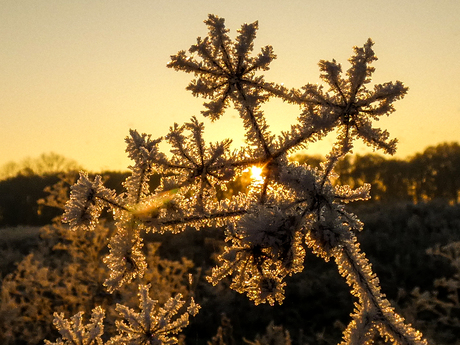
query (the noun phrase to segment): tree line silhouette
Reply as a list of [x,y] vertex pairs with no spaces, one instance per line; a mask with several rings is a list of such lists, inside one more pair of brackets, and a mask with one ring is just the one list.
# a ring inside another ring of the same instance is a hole
[[[373,201],[387,202],[400,201],[411,201],[417,203],[437,199],[443,199],[451,203],[457,203],[460,199],[460,145],[456,143],[443,143],[436,146],[431,146],[410,158],[404,160],[384,157],[376,154],[349,156],[338,163],[335,169],[340,176],[337,181],[338,184],[348,184],[352,187],[358,187],[365,182],[372,183],[371,193]],[[310,164],[314,163],[318,166],[322,158],[299,155],[293,158],[302,163],[308,160]]]
[[59,154],[53,152],[41,154],[39,157],[34,158],[28,157],[19,162],[12,161],[7,163],[0,167],[0,180],[9,178],[21,175],[25,176],[40,175],[48,175],[57,173],[82,169],[82,167],[74,160],[65,157]]
[[[353,188],[361,185],[366,181],[372,185],[371,192],[372,198],[371,202],[389,203],[397,201],[402,202],[406,201],[417,203],[437,199],[442,199],[451,203],[457,203],[460,199],[460,145],[456,143],[444,143],[436,146],[432,146],[406,160],[392,158],[388,159],[377,154],[357,155],[347,157],[337,165],[336,169],[339,176],[337,184],[348,184]],[[42,208],[37,204],[37,200],[46,197],[45,187],[55,184],[58,180],[59,173],[56,169],[39,171],[35,172],[30,169],[19,169],[16,175],[0,181],[0,227],[23,225],[42,226],[50,223],[52,218],[58,216],[58,210],[50,208]],[[128,172],[115,172],[107,171],[102,173],[107,180],[107,187],[120,191],[122,181],[128,176]],[[308,162],[313,165],[319,165],[322,161],[321,157],[298,154],[292,158],[300,163]],[[63,171],[68,171],[74,169],[75,165],[65,163],[61,156],[56,155]],[[244,188],[244,183],[234,183],[233,191]],[[48,159],[52,155],[42,155]]]

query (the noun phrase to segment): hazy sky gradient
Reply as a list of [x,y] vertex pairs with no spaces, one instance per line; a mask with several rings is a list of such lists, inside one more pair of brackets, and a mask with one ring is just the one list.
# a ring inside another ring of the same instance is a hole
[[[194,98],[185,88],[192,76],[165,68],[170,56],[194,43],[197,36],[205,36],[208,32],[203,22],[209,13],[224,17],[232,38],[242,23],[259,20],[259,33],[255,43],[255,52],[270,43],[278,56],[266,74],[267,79],[293,87],[299,87],[309,82],[319,82],[318,60],[336,58],[347,69],[353,46],[364,44],[369,36],[376,42],[374,48],[379,59],[375,64],[374,83],[402,80],[410,89],[408,95],[396,103],[396,111],[391,117],[383,119],[379,124],[400,140],[397,156],[404,157],[444,141],[460,141],[460,0],[405,1],[396,0],[368,1],[307,1],[236,0],[228,1],[180,1],[134,0],[126,1],[0,0],[0,148],[0,165],[52,151],[73,159],[91,171],[125,169],[129,162],[124,151],[124,139],[131,128],[159,137],[166,134],[173,122],[182,123],[194,115],[201,119],[202,99]],[[220,122],[209,125],[207,139],[213,141],[231,136],[239,146],[243,137],[240,120],[235,112],[230,112]],[[275,101],[266,106],[266,115],[275,132],[289,128],[298,114],[298,108]],[[313,147],[311,153],[325,152],[332,139]]]

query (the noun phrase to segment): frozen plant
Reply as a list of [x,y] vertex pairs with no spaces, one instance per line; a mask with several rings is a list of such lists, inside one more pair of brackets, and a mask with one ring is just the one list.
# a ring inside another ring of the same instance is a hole
[[[244,24],[233,42],[230,38],[223,19],[211,14],[205,22],[209,30],[208,37],[198,39],[188,52],[180,51],[171,57],[168,67],[195,75],[187,88],[193,95],[205,98],[203,115],[217,121],[231,104],[236,108],[242,120],[246,135],[246,145],[238,150],[230,151],[231,139],[207,145],[203,138],[204,125],[195,117],[183,125],[174,124],[165,138],[153,139],[132,129],[126,139],[128,156],[133,160],[130,177],[124,182],[125,192],[119,195],[103,186],[100,178],[90,179],[82,173],[65,208],[64,220],[73,229],[93,230],[103,207],[112,210],[117,229],[109,244],[110,252],[104,261],[112,272],[105,284],[110,292],[144,274],[147,267],[142,248],[142,234],[150,231],[179,233],[186,227],[200,228],[212,226],[225,229],[226,246],[208,280],[214,285],[227,276],[231,278],[231,288],[247,296],[256,303],[282,303],[286,286],[285,277],[303,271],[305,251],[309,250],[327,261],[333,259],[356,299],[352,320],[344,332],[342,344],[370,344],[377,335],[395,344],[426,344],[420,332],[416,331],[399,316],[381,291],[379,281],[365,255],[360,249],[355,233],[362,230],[362,222],[345,208],[348,202],[370,199],[370,184],[355,189],[335,184],[334,166],[347,154],[352,152],[354,140],[360,139],[370,146],[390,154],[395,152],[396,140],[390,140],[388,132],[375,127],[372,122],[394,111],[393,103],[404,96],[408,89],[399,81],[369,86],[374,69],[371,65],[376,59],[370,38],[362,47],[356,47],[349,61],[351,66],[344,74],[340,64],[335,61],[319,61],[320,75],[325,85],[308,84],[298,89],[290,89],[266,80],[259,72],[268,70],[270,64],[276,57],[271,46],[263,47],[258,55],[252,55],[258,23]],[[265,120],[262,105],[272,97],[276,97],[303,109],[290,130],[274,136]],[[333,131],[337,132],[337,140],[320,169],[289,162],[288,156]],[[252,166],[261,169],[261,178],[250,185],[247,193],[240,193],[221,199],[218,193]],[[147,182],[154,172],[162,175],[159,187],[151,191]],[[171,158],[160,152],[157,145],[164,139],[172,146]],[[134,328],[124,327],[125,332],[136,332]]]
[[[158,307],[158,301],[151,299],[148,295],[150,285],[139,285],[139,305],[141,312],[137,314],[134,310],[123,305],[118,304],[116,309],[123,318],[123,320],[115,322],[120,335],[110,338],[106,343],[107,345],[128,344],[176,344],[179,340],[173,335],[180,332],[188,323],[189,315],[195,316],[198,311],[199,307],[191,298],[191,302],[184,313],[177,315],[180,309],[184,304],[181,293],[172,297],[165,303],[163,307]],[[100,307],[95,307],[92,312],[92,316],[89,324],[85,326],[82,319],[83,312],[79,312],[68,320],[64,317],[63,313],[55,313],[54,324],[62,336],[55,343],[45,340],[45,345],[103,345],[104,341],[101,337],[104,332],[103,320],[104,320],[104,310]]]

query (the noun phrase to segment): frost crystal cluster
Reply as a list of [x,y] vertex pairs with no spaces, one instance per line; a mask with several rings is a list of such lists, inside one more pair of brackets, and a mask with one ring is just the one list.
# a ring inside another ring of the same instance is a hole
[[[123,319],[115,323],[120,334],[111,338],[106,342],[107,345],[128,344],[143,344],[147,345],[164,344],[177,344],[178,340],[174,335],[178,333],[188,325],[189,315],[195,316],[198,311],[199,307],[192,299],[186,311],[179,316],[176,315],[181,307],[185,304],[180,293],[175,297],[168,300],[163,307],[158,307],[158,301],[152,299],[148,296],[149,286],[139,285],[139,297],[140,301],[139,305],[141,312],[137,314],[134,310],[123,305],[118,304],[116,309]],[[65,319],[63,314],[55,313],[54,324],[63,338],[58,339],[55,343],[45,340],[45,345],[104,345],[102,337],[104,329],[103,325],[104,311],[100,306],[93,309],[91,320],[89,324],[85,326],[82,321],[83,317],[83,312],[79,312],[69,320]]]
[[[183,125],[174,124],[165,138],[153,139],[148,135],[132,130],[126,139],[128,156],[132,159],[131,176],[124,182],[125,192],[119,195],[103,186],[99,176],[92,182],[84,172],[73,189],[63,217],[72,229],[93,230],[103,207],[112,210],[117,230],[111,239],[105,262],[112,273],[105,283],[108,291],[113,291],[142,275],[148,267],[142,250],[143,244],[142,235],[147,232],[180,232],[186,228],[216,227],[225,231],[226,245],[208,279],[214,285],[227,276],[231,281],[231,288],[248,296],[255,303],[282,303],[286,287],[286,277],[302,271],[306,251],[311,251],[325,260],[334,260],[356,299],[352,320],[344,331],[342,344],[370,344],[377,335],[395,344],[426,344],[420,332],[416,331],[397,314],[381,291],[378,281],[354,234],[362,229],[362,222],[345,208],[347,203],[370,198],[370,185],[366,184],[356,189],[335,184],[334,166],[352,150],[354,141],[360,139],[370,146],[390,154],[395,152],[396,139],[390,140],[387,131],[374,127],[373,122],[394,111],[393,103],[405,95],[407,88],[400,81],[369,86],[374,69],[371,65],[376,59],[370,38],[362,47],[355,47],[346,73],[336,61],[319,61],[320,75],[324,85],[308,84],[296,90],[266,80],[262,74],[276,57],[271,46],[263,47],[258,54],[252,54],[258,23],[243,24],[235,40],[230,39],[223,19],[211,14],[205,22],[209,30],[208,36],[197,40],[188,51],[180,51],[171,57],[168,67],[194,75],[187,88],[195,96],[205,98],[203,116],[218,120],[229,106],[234,106],[239,113],[246,135],[246,147],[230,151],[231,140],[208,144],[203,139],[204,125],[195,117]],[[117,323],[121,334],[116,340],[124,344],[153,344],[176,342],[172,336],[188,323],[188,315],[172,321],[170,316],[183,302],[175,298],[153,315],[154,304],[147,295],[146,287],[140,289],[142,314],[123,307],[116,308],[126,320]],[[275,136],[265,120],[262,105],[274,96],[301,109],[297,122],[287,131]],[[320,169],[290,162],[287,156],[334,131],[337,139]],[[251,166],[261,169],[261,178],[250,185],[247,192],[221,197],[227,185],[238,178]],[[153,173],[161,175],[161,184],[154,190],[150,190],[148,182]],[[172,157],[160,152],[158,145],[163,139],[170,144]],[[87,337],[99,335],[95,325],[90,327]],[[61,329],[69,323],[59,316],[57,323]],[[96,309],[92,319],[94,324],[101,316],[101,312]],[[75,315],[72,325],[79,325],[81,317]]]

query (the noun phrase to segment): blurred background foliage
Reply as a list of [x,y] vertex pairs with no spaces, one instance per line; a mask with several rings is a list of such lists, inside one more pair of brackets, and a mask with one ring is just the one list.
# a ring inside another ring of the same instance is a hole
[[[363,232],[357,234],[363,250],[368,256],[381,282],[382,289],[400,312],[435,344],[460,344],[460,168],[460,146],[456,142],[432,147],[406,160],[388,159],[378,155],[353,156],[345,159],[337,167],[338,178],[336,183],[357,187],[366,182],[372,184],[372,200],[348,205],[365,224]],[[83,309],[87,316],[96,304],[108,307],[107,330],[113,325],[114,313],[108,306],[118,301],[135,306],[135,289],[128,288],[113,295],[107,294],[102,286],[106,272],[101,258],[106,255],[108,234],[112,229],[109,216],[94,233],[71,233],[59,222],[63,203],[67,200],[70,186],[78,175],[78,164],[53,153],[41,157],[26,166],[17,165],[16,173],[4,173],[0,177],[0,344],[42,344],[43,338],[54,339],[55,335],[52,324],[52,311],[65,311],[67,317]],[[148,234],[145,250],[149,252],[149,270],[142,282],[152,284],[152,298],[164,300],[176,292],[195,297],[203,308],[185,331],[185,342],[189,344],[238,344],[243,343],[266,344],[336,344],[349,320],[348,313],[354,302],[333,263],[326,263],[312,254],[307,255],[303,273],[288,278],[284,305],[278,306],[255,306],[246,298],[229,289],[226,279],[214,288],[203,279],[214,264],[214,256],[222,250],[224,236],[220,229],[207,228],[200,231],[189,229],[179,236],[171,234]],[[101,172],[107,187],[120,191],[128,172]],[[249,179],[245,176],[229,185],[228,193],[244,192]],[[290,159],[317,166],[322,162],[322,158],[298,154]],[[158,185],[159,180],[157,176],[150,181],[152,190]]]
[[[437,199],[441,199],[451,203],[457,203],[460,199],[460,145],[456,143],[446,143],[427,148],[425,151],[405,160],[390,158],[375,154],[347,156],[335,167],[339,177],[336,183],[349,185],[353,188],[369,182],[372,186],[371,192],[372,198],[371,203],[379,202],[383,203],[404,202],[408,201],[416,203]],[[44,198],[47,194],[44,188],[58,182],[60,173],[80,170],[78,163],[53,153],[42,155],[35,159],[28,159],[21,163],[10,163],[0,169],[0,227],[23,225],[40,226],[50,223],[51,219],[57,215],[57,210],[49,209],[38,209],[37,200]],[[120,191],[122,182],[129,172],[120,172],[106,171],[101,173],[106,180],[107,187]],[[289,158],[300,163],[307,163],[313,166],[317,166],[322,162],[322,157],[297,154]],[[234,193],[244,188],[244,181],[235,181],[231,187]],[[153,188],[159,181],[154,178],[152,184]]]

